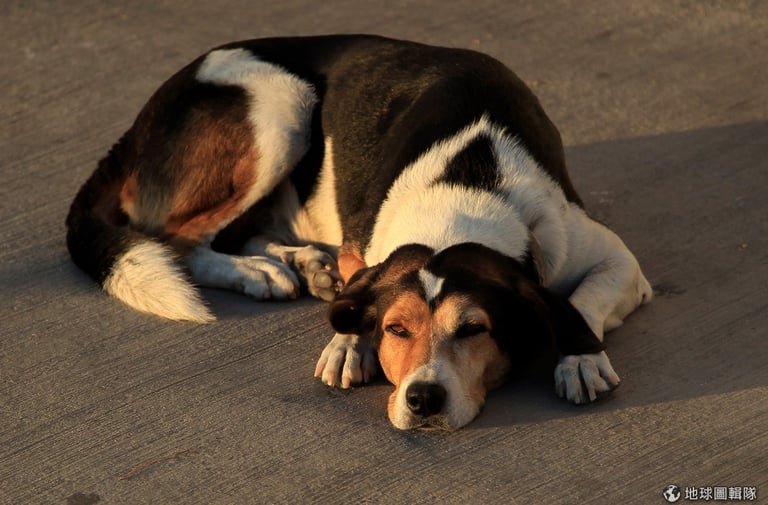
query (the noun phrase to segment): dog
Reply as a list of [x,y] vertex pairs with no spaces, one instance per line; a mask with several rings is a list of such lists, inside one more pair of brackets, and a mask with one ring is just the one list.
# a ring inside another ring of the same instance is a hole
[[604,333],[620,325],[629,313],[652,298],[652,290],[635,257],[616,234],[588,216],[568,176],[560,135],[529,88],[503,64],[482,53],[363,35],[257,39],[228,44],[205,53],[170,78],[157,91],[76,195],[67,218],[67,243],[73,262],[113,296],[135,309],[170,319],[205,322],[215,319],[193,285],[230,289],[260,300],[291,300],[304,291],[330,302],[329,320],[336,333],[321,355],[314,374],[326,384],[345,387],[369,381],[380,369],[394,386],[386,411],[396,429],[434,428],[454,430],[476,418],[488,392],[540,352],[553,352],[555,392],[575,404],[588,403],[620,384],[603,346]]

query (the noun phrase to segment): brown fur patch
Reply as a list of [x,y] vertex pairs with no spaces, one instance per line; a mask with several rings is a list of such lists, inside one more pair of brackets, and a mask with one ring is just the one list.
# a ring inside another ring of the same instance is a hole
[[170,79],[156,92],[139,115],[124,143],[126,176],[118,190],[119,207],[128,215],[133,226],[145,233],[161,237],[171,242],[199,243],[211,240],[218,231],[246,210],[244,200],[257,178],[258,151],[254,147],[254,132],[248,118],[248,98],[243,90],[236,87],[219,86],[197,82],[194,76],[196,65],[190,65]]
[[463,343],[462,348],[453,354],[450,358],[474,406],[479,408],[484,404],[488,390],[500,386],[507,374],[509,367],[509,361],[502,356],[496,342],[486,333],[475,336]]
[[105,221],[114,225],[124,225],[127,221],[127,216],[123,211],[119,204],[120,182],[116,180],[112,180],[105,184],[102,188],[100,193],[96,197],[96,201],[93,208],[95,214]]
[[136,209],[138,190],[138,183],[136,177],[132,174],[126,178],[122,186],[119,197],[121,208],[132,222],[136,220]]
[[179,204],[172,210],[172,214],[165,228],[165,233],[173,236],[195,242],[203,242],[211,240],[218,231],[238,217],[246,210],[243,203],[251,186],[256,182],[256,164],[258,158],[254,152],[250,151],[235,163],[235,167],[228,185],[233,193],[228,198],[211,207],[195,213],[186,209],[194,207],[196,203],[194,197],[186,201],[179,199]]
[[211,240],[215,234],[245,211],[244,201],[257,178],[258,153],[253,144],[253,136],[250,126],[244,122],[220,120],[211,122],[187,141],[188,148],[183,150],[181,162],[184,167],[183,178],[177,183],[177,190],[173,197],[168,219],[164,229],[165,235],[192,242],[205,242]]
[[[429,360],[432,346],[431,329],[431,318],[429,309],[425,301],[418,294],[411,292],[403,292],[387,310],[382,319],[382,325],[383,335],[379,350],[379,358],[381,366],[386,376],[395,386],[399,385],[402,379]],[[410,332],[410,337],[401,337],[391,334],[386,328],[391,325],[401,326]]]
[[349,242],[345,242],[339,248],[337,261],[340,275],[345,283],[359,270],[366,267],[358,244]]

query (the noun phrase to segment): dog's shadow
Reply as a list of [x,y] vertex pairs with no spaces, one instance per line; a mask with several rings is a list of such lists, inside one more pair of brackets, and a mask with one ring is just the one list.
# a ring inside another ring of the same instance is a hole
[[484,429],[522,425],[557,418],[580,416],[595,411],[595,406],[599,409],[605,409],[610,400],[611,393],[590,405],[574,405],[556,396],[552,377],[546,377],[541,373],[511,380],[501,387],[488,393],[485,405],[480,414],[466,429]]
[[246,318],[266,316],[279,317],[280,313],[290,311],[305,311],[309,317],[315,317],[317,313],[324,315],[328,307],[325,303],[305,294],[294,300],[254,300],[242,294],[227,290],[211,288],[202,288],[201,292],[206,302],[215,314],[218,321],[237,321]]

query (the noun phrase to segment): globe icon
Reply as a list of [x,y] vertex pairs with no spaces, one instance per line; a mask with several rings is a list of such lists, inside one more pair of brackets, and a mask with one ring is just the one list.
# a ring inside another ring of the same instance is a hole
[[662,494],[666,501],[670,503],[674,503],[678,501],[681,497],[681,493],[680,488],[676,485],[670,483],[664,490]]

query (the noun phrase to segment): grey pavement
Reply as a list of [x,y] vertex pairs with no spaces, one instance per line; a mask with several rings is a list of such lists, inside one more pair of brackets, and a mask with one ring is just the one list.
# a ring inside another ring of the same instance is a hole
[[[757,503],[768,501],[768,3],[748,0],[540,1],[450,1],[167,0],[134,2],[5,0],[0,11],[0,302],[0,504],[251,504],[270,503],[643,504],[666,503],[660,494],[668,483],[690,488],[757,488]],[[531,85],[562,133],[572,177],[590,212],[617,231],[638,257],[658,296],[607,337],[608,351],[624,383],[614,394],[592,406],[573,407],[555,397],[549,376],[532,375],[492,393],[480,418],[458,433],[403,433],[389,426],[384,406],[391,387],[384,380],[347,392],[325,388],[312,375],[315,361],[330,335],[321,301],[257,304],[235,294],[205,291],[220,321],[204,326],[167,322],[133,312],[109,298],[69,262],[64,243],[64,217],[75,192],[160,82],[211,46],[238,39],[333,32],[367,32],[482,50],[504,61]]]

